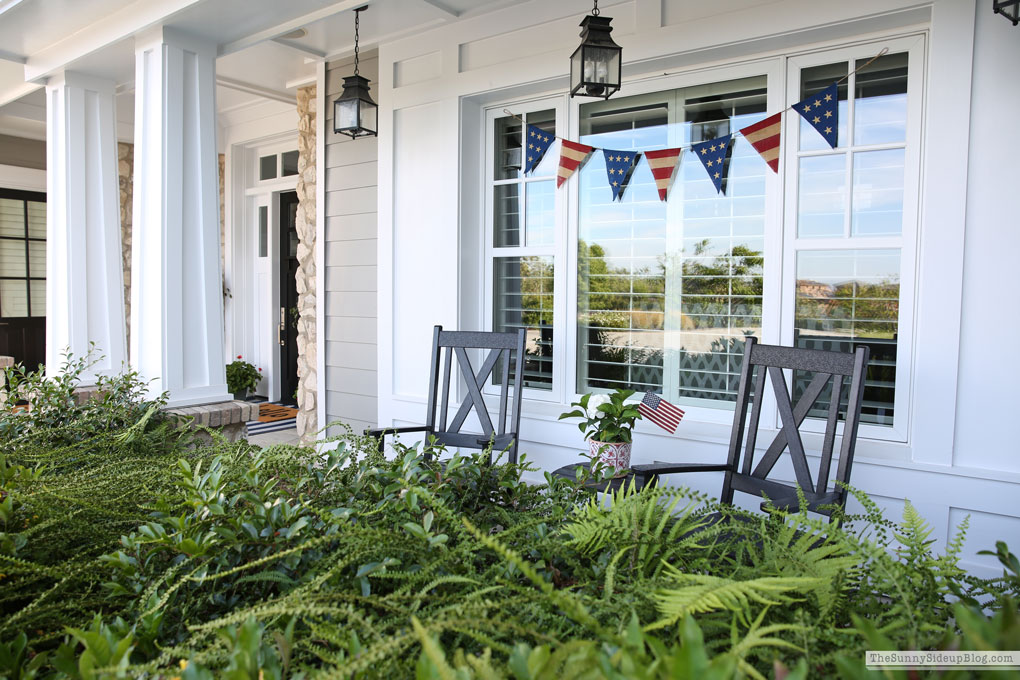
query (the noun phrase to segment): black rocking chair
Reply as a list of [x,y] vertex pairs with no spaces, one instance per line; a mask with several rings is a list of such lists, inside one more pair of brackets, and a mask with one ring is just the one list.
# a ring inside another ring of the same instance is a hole
[[[521,413],[523,372],[525,357],[525,329],[514,332],[485,332],[445,331],[438,325],[434,327],[426,425],[405,427],[382,427],[365,430],[366,435],[377,438],[380,452],[384,449],[386,435],[417,432],[425,434],[427,439],[444,446],[483,450],[491,444],[493,451],[507,451],[510,463],[517,463],[519,428]],[[482,394],[483,387],[500,362],[499,414],[494,424],[487,410]],[[448,421],[451,390],[451,370],[455,357],[468,391],[452,420]],[[462,427],[473,408],[482,429],[482,433],[461,432]],[[468,354],[469,350],[489,350],[477,371],[473,367]],[[511,375],[513,379],[513,398],[508,411]],[[441,402],[437,401],[441,389]]]
[[[657,483],[661,475],[696,472],[725,472],[720,501],[731,505],[735,490],[768,499],[760,506],[796,511],[799,506],[797,487],[803,491],[809,510],[832,518],[834,510],[846,508],[847,490],[840,484],[829,490],[829,479],[844,382],[849,377],[848,397],[835,481],[849,483],[860,418],[870,348],[861,345],[854,353],[827,351],[758,344],[755,337],[747,337],[726,463],[658,463],[633,465],[627,476],[602,483],[599,487],[616,488],[632,479],[639,487]],[[831,382],[817,476],[812,478],[799,428]],[[770,378],[782,425],[775,438],[755,466],[754,457],[767,373]],[[780,457],[788,448],[797,483],[789,484],[769,477]],[[784,369],[814,374],[794,406]],[[555,473],[573,477],[573,466],[566,466]],[[749,423],[747,417],[749,403],[751,407]]]

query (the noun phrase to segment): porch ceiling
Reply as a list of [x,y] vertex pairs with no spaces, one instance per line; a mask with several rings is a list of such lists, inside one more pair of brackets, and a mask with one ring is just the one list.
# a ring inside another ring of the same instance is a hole
[[[371,8],[361,16],[361,48],[368,51],[382,43],[441,24],[457,22],[528,1],[519,0],[267,0],[0,0],[0,132],[35,137],[45,133],[44,112],[33,94],[43,86],[48,75],[63,68],[91,73],[117,81],[119,93],[130,95],[134,85],[134,37],[156,25],[169,26],[214,42],[217,46],[218,107],[222,113],[268,100],[285,101],[295,98],[296,88],[313,80],[317,61],[347,57],[353,53],[353,9],[367,4]],[[587,0],[568,0],[586,8]]]

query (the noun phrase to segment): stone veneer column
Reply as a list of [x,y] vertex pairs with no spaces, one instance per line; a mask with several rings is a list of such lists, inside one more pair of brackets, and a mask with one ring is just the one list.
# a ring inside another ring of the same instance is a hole
[[171,407],[230,400],[225,379],[222,274],[220,264],[219,204],[217,171],[215,87],[216,44],[166,27],[157,27],[136,39],[135,145],[132,271],[131,361],[143,378],[150,380],[150,393],[168,392]]
[[299,317],[297,342],[298,348],[298,382],[296,427],[303,443],[312,443],[319,426],[317,420],[317,398],[316,281],[315,243],[316,239],[316,85],[297,89],[299,170],[297,193],[299,201],[296,219],[296,227],[299,240],[297,254],[298,259],[297,284]]
[[120,195],[120,214],[125,318],[128,345],[130,345],[130,298],[132,230],[134,154],[133,156],[133,144],[118,142],[118,168]]
[[87,356],[95,345],[94,361],[81,378],[86,385],[98,375],[118,373],[127,361],[123,301],[117,175],[117,144],[113,81],[69,71],[52,76],[46,84],[47,118],[47,295],[46,363],[50,375],[60,373],[66,351],[78,359]]

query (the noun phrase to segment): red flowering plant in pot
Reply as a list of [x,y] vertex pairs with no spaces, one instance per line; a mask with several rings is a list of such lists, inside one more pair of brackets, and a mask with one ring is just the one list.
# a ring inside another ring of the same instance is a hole
[[242,355],[237,355],[237,359],[226,366],[226,375],[228,391],[232,393],[236,400],[245,400],[249,394],[255,391],[262,377],[261,368],[257,368],[249,362],[244,361]]
[[583,421],[577,425],[588,441],[592,464],[600,463],[605,466],[619,470],[628,468],[630,464],[632,440],[632,430],[636,421],[642,417],[635,404],[629,404],[625,401],[634,394],[633,390],[618,389],[608,394],[586,394],[570,405],[578,408],[560,415],[559,419],[578,417]]

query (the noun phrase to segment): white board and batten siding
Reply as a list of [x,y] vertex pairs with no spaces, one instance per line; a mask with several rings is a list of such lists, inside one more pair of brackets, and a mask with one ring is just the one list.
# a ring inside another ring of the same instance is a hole
[[[333,132],[333,102],[342,90],[343,77],[353,75],[353,60],[329,63],[326,70],[325,127],[325,170],[324,281],[325,364],[324,387],[326,422],[343,421],[357,432],[376,424],[377,397],[377,137],[353,139]],[[375,85],[379,59],[370,53],[361,57],[358,72],[371,80],[374,98],[378,101]]]

